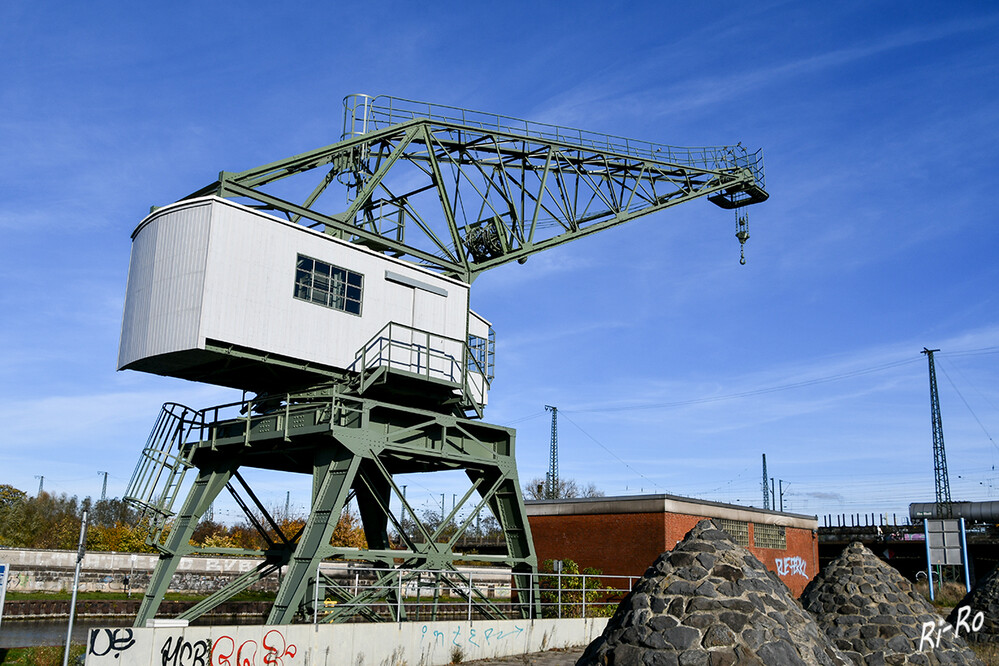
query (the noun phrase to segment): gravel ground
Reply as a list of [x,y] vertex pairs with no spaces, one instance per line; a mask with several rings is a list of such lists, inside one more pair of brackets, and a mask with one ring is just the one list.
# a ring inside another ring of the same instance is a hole
[[582,656],[585,646],[572,648],[551,650],[548,651],[481,660],[462,662],[462,666],[564,666],[573,665]]

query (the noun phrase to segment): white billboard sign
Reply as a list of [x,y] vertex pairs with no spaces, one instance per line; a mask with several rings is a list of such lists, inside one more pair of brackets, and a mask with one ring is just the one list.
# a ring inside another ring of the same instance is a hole
[[935,599],[933,570],[935,566],[960,566],[964,568],[966,590],[970,592],[971,587],[966,545],[964,518],[957,519],[924,519],[924,532],[926,540],[928,581],[931,601]]
[[963,565],[964,561],[962,549],[962,528],[960,519],[927,519],[925,528],[930,561],[930,565]]

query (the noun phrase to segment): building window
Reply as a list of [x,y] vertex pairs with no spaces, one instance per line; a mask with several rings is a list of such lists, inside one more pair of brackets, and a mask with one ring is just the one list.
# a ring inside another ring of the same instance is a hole
[[754,546],[758,548],[764,548],[786,550],[786,538],[785,527],[781,525],[764,524],[754,523]]
[[718,527],[726,531],[730,536],[735,544],[745,547],[749,547],[748,530],[748,523],[742,521],[738,521],[727,519],[714,518],[713,521]]
[[294,297],[355,315],[361,315],[363,275],[299,254],[297,258]]
[[493,330],[490,326],[488,335],[488,339],[469,334],[468,339],[469,356],[468,367],[468,372],[484,372],[490,382],[494,377],[495,347],[495,335]]

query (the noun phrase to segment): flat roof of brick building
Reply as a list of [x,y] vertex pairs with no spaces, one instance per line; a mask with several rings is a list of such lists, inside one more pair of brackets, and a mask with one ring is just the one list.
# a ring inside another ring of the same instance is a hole
[[527,516],[583,515],[641,513],[671,513],[777,525],[801,529],[818,530],[817,516],[790,513],[664,494],[561,499],[553,500],[525,500]]

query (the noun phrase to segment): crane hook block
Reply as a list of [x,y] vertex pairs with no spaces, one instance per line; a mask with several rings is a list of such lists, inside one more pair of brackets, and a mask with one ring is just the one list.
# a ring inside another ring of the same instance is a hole
[[745,265],[746,263],[744,252],[745,243],[750,237],[748,229],[748,215],[744,212],[740,213],[738,210],[736,213],[736,236],[740,243],[740,265]]

